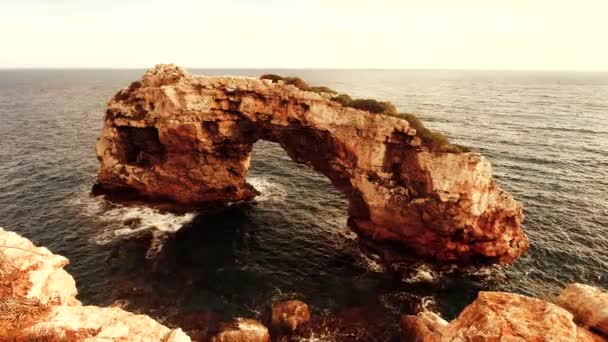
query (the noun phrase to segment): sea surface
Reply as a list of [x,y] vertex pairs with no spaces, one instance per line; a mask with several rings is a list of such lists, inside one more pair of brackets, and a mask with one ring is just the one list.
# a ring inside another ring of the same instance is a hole
[[[255,144],[248,179],[262,194],[253,203],[236,205],[212,214],[188,213],[182,215],[163,213],[144,207],[124,207],[90,195],[98,166],[94,150],[107,100],[121,88],[140,77],[144,70],[0,70],[0,225],[71,259],[67,268],[77,281],[80,299],[87,304],[108,305],[118,298],[129,310],[144,312],[165,321],[192,312],[225,319],[236,315],[259,318],[267,305],[275,300],[297,298],[311,304],[315,317],[350,312],[381,312],[365,319],[396,322],[398,315],[425,306],[438,310],[445,318],[452,318],[482,290],[508,291],[550,299],[566,284],[577,281],[608,289],[608,73],[499,71],[269,70],[190,70],[192,74],[257,76],[266,72],[300,76],[313,85],[324,85],[355,96],[392,101],[402,112],[416,113],[432,128],[443,132],[454,142],[481,152],[493,163],[494,176],[500,185],[524,204],[525,219],[524,228],[531,241],[531,249],[511,267],[486,269],[468,274],[437,274],[421,263],[406,277],[390,273],[372,257],[361,254],[354,235],[346,228],[346,199],[321,175],[292,161],[277,144],[261,141]],[[317,340],[340,339],[330,331],[316,332]],[[390,339],[376,334],[377,341]]]

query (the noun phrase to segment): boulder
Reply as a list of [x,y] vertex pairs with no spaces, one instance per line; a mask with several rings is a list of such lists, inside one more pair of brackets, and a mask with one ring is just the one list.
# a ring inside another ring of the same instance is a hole
[[307,304],[298,300],[290,300],[282,302],[273,305],[271,311],[271,318],[270,325],[274,331],[275,330],[285,332],[293,332],[300,326],[309,322],[310,320],[310,311]]
[[216,335],[211,338],[211,342],[269,342],[270,338],[269,331],[264,325],[257,321],[252,319],[237,318],[230,322],[220,324],[219,331]]
[[574,283],[566,287],[562,292],[557,299],[556,303],[573,314],[575,322],[585,327],[598,332],[608,337],[608,292],[599,289],[588,285]]
[[402,342],[427,342],[460,341],[466,342],[487,341],[561,341],[598,342],[606,340],[578,326],[574,323],[572,314],[556,305],[545,301],[511,293],[497,292],[480,292],[477,299],[471,304],[455,319],[448,323],[432,312],[422,312],[415,316],[402,316],[400,324],[402,331]]

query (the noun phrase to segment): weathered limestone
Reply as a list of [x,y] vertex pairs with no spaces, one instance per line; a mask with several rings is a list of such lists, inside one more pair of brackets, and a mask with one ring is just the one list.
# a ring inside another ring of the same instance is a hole
[[97,144],[97,153],[100,165],[96,189],[108,192],[128,189],[151,200],[166,200],[189,205],[250,200],[258,193],[245,181],[253,143],[260,139],[278,142],[294,161],[306,164],[329,178],[349,199],[349,224],[362,238],[377,242],[390,242],[404,253],[448,262],[511,262],[528,248],[528,239],[520,228],[523,217],[521,205],[499,187],[492,179],[490,163],[477,153],[429,152],[406,120],[345,107],[329,99],[329,94],[302,91],[293,86],[245,77],[193,77],[181,68],[171,65],[160,65],[145,74],[141,80],[120,91],[109,102],[102,133]]
[[62,268],[69,262],[65,257],[53,254],[46,248],[34,246],[31,242],[15,233],[6,231],[0,228],[0,341],[104,341],[187,342],[191,339],[179,329],[171,330],[145,315],[136,315],[117,308],[104,308],[92,306],[82,306],[76,298],[77,292],[74,279]]
[[57,304],[76,305],[81,304],[76,298],[77,292],[74,279],[62,268],[70,262],[67,258],[51,253],[46,247],[36,247],[33,243],[17,234],[0,228],[0,277],[2,277],[2,284],[12,288],[4,287],[0,290],[1,297],[13,295],[36,300],[42,304],[49,305]]
[[577,283],[573,283],[566,287],[557,299],[557,304],[566,309],[573,314],[575,322],[585,327],[602,333],[608,337],[608,292],[606,292],[591,286]]
[[454,320],[448,323],[435,314],[427,311],[422,312],[415,316],[403,316],[401,320],[402,336],[402,342],[429,342],[460,341],[464,342],[485,341],[558,341],[601,342],[606,340],[578,326],[574,323],[572,314],[556,305],[537,299],[515,294],[499,292],[480,292],[477,299],[470,305]]

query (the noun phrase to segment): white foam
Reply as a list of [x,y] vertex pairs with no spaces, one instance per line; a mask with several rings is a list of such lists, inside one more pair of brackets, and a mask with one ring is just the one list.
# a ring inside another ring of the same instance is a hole
[[321,334],[317,335],[313,332],[312,331],[310,337],[300,337],[297,342],[331,342],[336,340],[335,335],[335,334],[329,333]]
[[419,264],[412,273],[401,280],[407,283],[430,283],[436,280],[436,275],[430,267],[426,264]]
[[257,190],[262,193],[254,199],[258,202],[263,202],[270,201],[283,202],[287,197],[288,193],[286,188],[280,184],[271,181],[270,179],[262,177],[251,177],[247,178],[247,182],[251,184]]
[[421,310],[424,311],[434,311],[437,305],[436,306],[435,298],[434,298],[431,296],[424,296],[426,297],[422,297],[420,305]]
[[357,263],[365,268],[370,271],[376,273],[382,273],[386,272],[386,267],[382,263],[380,256],[373,254],[369,255],[358,250],[357,257]]
[[89,216],[96,217],[104,222],[105,226],[104,230],[95,237],[94,241],[99,244],[107,244],[117,238],[131,235],[148,230],[165,233],[173,233],[189,222],[195,217],[196,213],[177,214],[160,212],[153,208],[137,206],[131,206],[127,207],[117,204],[108,202],[100,196],[90,196],[87,190],[82,192],[77,196],[72,199],[73,204],[82,208],[84,213]]
[[162,213],[154,209],[145,207],[123,207],[122,206],[106,211],[100,218],[109,223],[112,228],[101,235],[102,239],[98,242],[102,243],[109,238],[112,240],[118,237],[123,237],[147,230],[153,230],[168,233],[174,233],[194,218],[195,213],[188,213],[180,215],[169,213]]

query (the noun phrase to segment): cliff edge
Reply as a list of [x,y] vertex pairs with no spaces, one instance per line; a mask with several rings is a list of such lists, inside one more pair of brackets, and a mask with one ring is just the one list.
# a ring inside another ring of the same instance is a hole
[[0,341],[68,341],[122,341],[145,342],[189,342],[190,338],[179,329],[170,329],[145,315],[136,315],[115,307],[83,306],[76,298],[77,292],[74,279],[62,268],[70,262],[65,257],[51,253],[47,248],[37,247],[28,240],[15,233],[0,228]]

